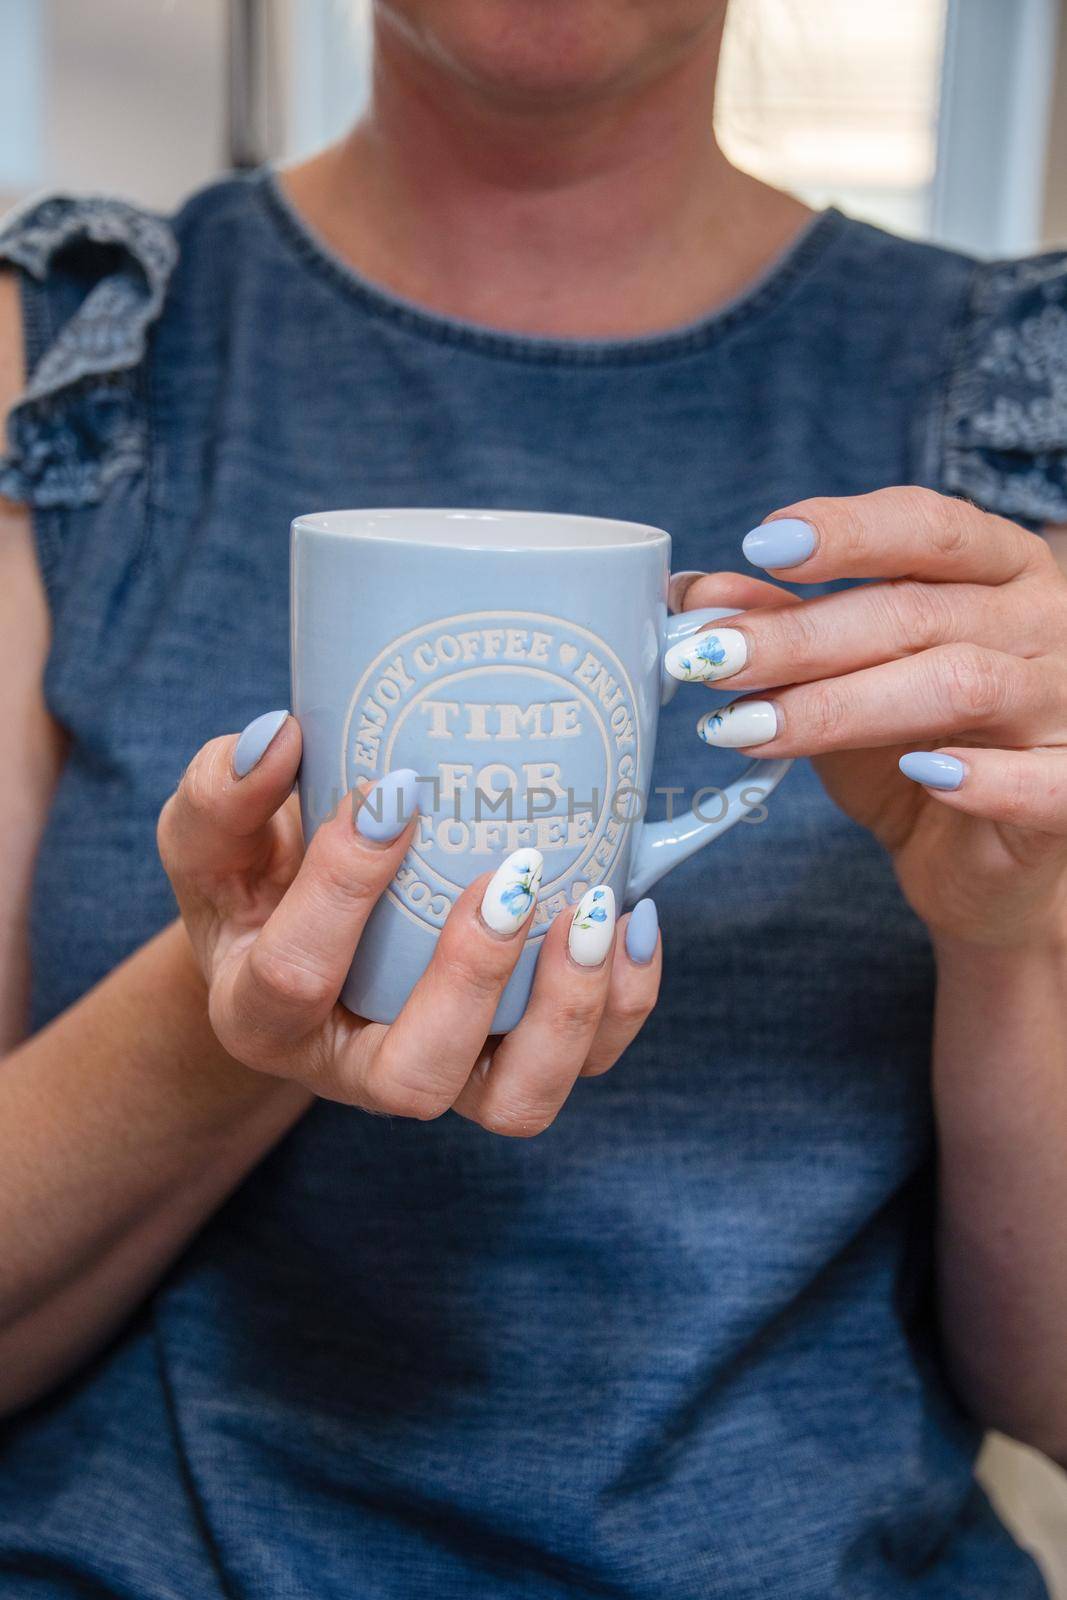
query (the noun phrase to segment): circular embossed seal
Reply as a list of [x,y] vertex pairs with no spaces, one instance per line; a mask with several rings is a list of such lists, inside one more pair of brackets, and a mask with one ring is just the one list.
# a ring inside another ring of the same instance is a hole
[[517,847],[534,846],[545,856],[544,880],[532,934],[544,931],[556,910],[611,874],[626,841],[640,766],[640,730],[632,684],[620,659],[601,638],[573,622],[538,613],[494,611],[448,616],[396,637],[370,662],[354,688],[344,723],[341,774],[344,789],[397,768],[414,768],[420,775],[421,812],[412,847],[387,895],[394,904],[421,923],[439,928],[461,888]]

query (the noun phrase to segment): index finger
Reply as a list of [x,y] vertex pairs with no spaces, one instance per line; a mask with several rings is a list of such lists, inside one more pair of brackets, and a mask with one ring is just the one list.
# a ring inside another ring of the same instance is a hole
[[[320,1026],[332,1012],[371,912],[397,870],[412,837],[418,800],[412,771],[401,768],[379,779],[361,798],[361,806],[345,802],[317,828],[296,875],[256,935],[219,974],[213,1009],[218,1016],[232,1017],[244,1034],[261,1034],[280,1044],[298,1041]],[[375,803],[383,825],[368,830],[358,819]]]
[[358,1039],[342,1069],[355,1081],[354,1099],[394,1114],[422,1117],[439,1115],[451,1106],[466,1082],[489,1033],[502,994],[524,948],[541,881],[543,857],[533,848],[521,848],[507,857],[488,881],[484,875],[466,888],[448,914],[429,964],[416,982],[399,1015],[382,1035],[372,1035],[370,1043]]
[[765,570],[788,573],[789,582],[812,583],[848,578],[920,578],[925,580],[1001,584],[1018,576],[1048,555],[1043,540],[1007,519],[980,511],[968,503],[920,487],[897,487],[853,497],[808,499],[778,511],[746,536],[741,547],[747,559]]

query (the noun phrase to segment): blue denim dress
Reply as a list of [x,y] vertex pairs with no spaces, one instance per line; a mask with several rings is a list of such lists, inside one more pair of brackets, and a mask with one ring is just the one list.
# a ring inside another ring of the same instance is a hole
[[[7,1600],[283,1600],[870,1600],[1039,1596],[1043,1585],[971,1480],[978,1435],[946,1385],[931,1306],[931,956],[878,845],[836,810],[808,766],[797,764],[760,827],[742,826],[676,871],[659,890],[666,956],[662,1002],[643,1034],[607,1078],[581,1081],[553,1128],[532,1142],[497,1139],[452,1114],[425,1125],[318,1104],[192,1243],[126,1330],[90,1367],[7,1427],[0,1445],[0,1591]],[[325,506],[452,504],[564,510],[651,521],[673,532],[677,569],[741,568],[740,537],[769,511],[804,495],[849,495],[911,480],[1026,520],[1067,520],[1067,260],[981,265],[826,212],[744,296],[694,325],[663,336],[597,343],[512,336],[427,314],[353,275],[294,216],[269,172],[215,184],[168,223],[112,201],[45,200],[7,222],[0,254],[22,271],[29,371],[0,491],[29,501],[55,630],[45,692],[71,748],[40,851],[32,911],[35,1026],[61,1011],[176,913],[153,843],[156,813],[200,743],[288,700],[287,549],[290,517]],[[663,717],[656,781],[700,787],[736,769],[694,737],[704,693],[682,689]]]

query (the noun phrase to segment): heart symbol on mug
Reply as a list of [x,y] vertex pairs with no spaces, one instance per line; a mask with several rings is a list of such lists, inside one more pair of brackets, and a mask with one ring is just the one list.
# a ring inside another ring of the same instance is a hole
[[562,643],[559,647],[559,657],[562,664],[569,667],[577,657],[577,647],[570,643]]

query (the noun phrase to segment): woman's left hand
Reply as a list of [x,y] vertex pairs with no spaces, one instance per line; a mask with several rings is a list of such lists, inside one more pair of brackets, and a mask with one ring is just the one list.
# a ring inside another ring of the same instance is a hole
[[767,757],[812,756],[829,793],[851,817],[872,830],[891,853],[903,893],[936,937],[1003,946],[1067,937],[1067,581],[1044,540],[1013,523],[925,489],[895,488],[853,498],[808,500],[777,513],[744,541],[748,559],[798,585],[854,578],[877,581],[804,601],[771,584],[734,573],[714,573],[689,582],[676,606],[736,605],[745,609],[672,650],[669,665],[677,677],[753,692],[699,721],[705,741]]

